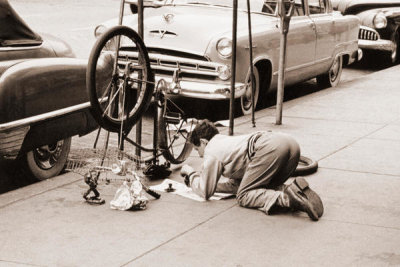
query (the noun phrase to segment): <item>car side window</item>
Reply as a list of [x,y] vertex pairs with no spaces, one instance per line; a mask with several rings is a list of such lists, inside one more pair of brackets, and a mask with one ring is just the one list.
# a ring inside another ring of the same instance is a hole
[[[262,11],[264,13],[275,14],[275,11],[277,7],[277,1],[275,0],[265,0],[264,3],[264,5]],[[304,8],[303,1],[301,0],[294,0],[295,4],[293,16],[304,16],[305,13]],[[286,6],[287,4],[287,10],[289,7],[289,2],[285,2]]]
[[303,2],[302,0],[294,0],[295,4],[293,16],[303,16],[305,15],[305,11],[304,7]]
[[326,12],[326,8],[325,5],[324,0],[310,0],[308,1],[309,5],[309,8],[310,14],[317,14],[324,13]]
[[263,13],[271,14],[275,14],[276,9],[277,5],[277,1],[275,0],[265,0],[264,3],[262,10]]

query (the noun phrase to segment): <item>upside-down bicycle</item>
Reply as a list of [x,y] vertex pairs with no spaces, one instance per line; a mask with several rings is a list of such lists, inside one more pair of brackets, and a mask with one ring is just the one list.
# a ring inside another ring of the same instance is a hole
[[[143,173],[150,176],[154,175],[169,176],[169,164],[179,164],[186,160],[192,150],[192,146],[188,141],[189,129],[196,120],[187,118],[185,112],[172,100],[165,96],[174,89],[172,85],[164,80],[155,81],[146,47],[142,39],[136,31],[131,28],[122,25],[122,19],[125,0],[121,0],[119,20],[119,25],[111,28],[100,36],[95,43],[89,57],[86,79],[87,89],[91,106],[91,111],[94,118],[103,129],[107,130],[107,135],[102,156],[96,164],[71,164],[70,169],[86,166],[85,181],[91,188],[83,195],[86,200],[99,202],[99,194],[96,188],[101,172],[107,172],[126,167],[124,158],[136,163],[135,171],[145,166]],[[128,136],[133,127],[142,117],[153,100],[155,108],[153,132],[153,147],[146,147],[139,143],[134,141]],[[108,148],[108,140],[110,132],[118,133],[118,152],[113,154],[117,159],[117,167],[104,166],[110,155],[106,155]],[[150,156],[142,157],[140,152],[135,155],[123,150],[125,141],[134,146],[140,151],[151,152]],[[160,155],[167,161],[160,166],[159,160]],[[154,192],[148,191],[148,188],[143,185],[146,190],[155,197],[160,197]],[[132,173],[132,170],[119,172],[124,175]],[[93,197],[88,196],[90,192],[95,193]],[[139,177],[134,173],[135,178]]]

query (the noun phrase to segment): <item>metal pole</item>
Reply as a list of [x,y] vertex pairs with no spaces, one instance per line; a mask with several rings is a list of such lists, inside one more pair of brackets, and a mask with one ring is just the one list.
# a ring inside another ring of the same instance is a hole
[[252,106],[251,104],[252,112],[252,123],[253,127],[256,127],[255,122],[255,98],[254,100],[255,88],[254,74],[253,63],[253,52],[252,47],[253,49],[252,40],[251,21],[250,4],[250,0],[247,0],[248,21],[249,43],[249,52],[250,70],[251,94],[251,98]]
[[[286,65],[286,50],[287,36],[289,29],[291,16],[293,15],[294,9],[294,0],[278,0],[278,14],[280,17],[280,30],[281,30],[280,49],[279,65],[278,76],[277,101],[276,110],[277,108],[276,115],[276,124],[281,126],[282,120],[282,109],[284,94],[284,80]],[[285,3],[289,3],[289,9],[286,9]]]
[[[143,0],[139,0],[138,3],[138,32],[139,36],[143,39]],[[141,145],[142,141],[142,119],[140,119],[136,124],[136,140],[137,144]],[[141,155],[141,149],[138,147],[136,147],[136,154],[139,158]],[[139,90],[137,93],[139,94]]]
[[123,0],[121,0],[120,5],[119,21],[118,25],[122,25],[123,16],[124,12],[124,7],[125,1]]
[[280,41],[280,50],[279,65],[278,78],[279,76],[278,83],[277,93],[276,118],[276,123],[277,125],[281,125],[282,121],[282,109],[284,94],[284,83],[285,69],[286,47],[286,34],[282,34]]
[[233,0],[233,14],[232,35],[232,62],[231,66],[232,70],[231,85],[230,106],[229,115],[229,135],[233,135],[234,119],[234,113],[235,91],[235,87],[236,65],[236,55],[237,33],[237,10],[238,0]]

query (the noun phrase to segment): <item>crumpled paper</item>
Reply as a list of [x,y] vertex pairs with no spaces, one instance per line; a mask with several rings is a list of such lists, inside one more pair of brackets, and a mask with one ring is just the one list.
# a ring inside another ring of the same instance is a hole
[[145,209],[147,204],[149,200],[145,195],[141,182],[135,179],[129,187],[127,180],[118,188],[112,201],[110,201],[110,209],[127,210],[141,210]]

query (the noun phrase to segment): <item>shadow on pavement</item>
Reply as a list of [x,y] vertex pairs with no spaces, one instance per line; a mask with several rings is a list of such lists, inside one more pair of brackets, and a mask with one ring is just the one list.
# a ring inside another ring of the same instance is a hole
[[34,178],[21,171],[17,161],[11,160],[2,160],[0,163],[0,194],[26,186],[32,184],[36,182]]

